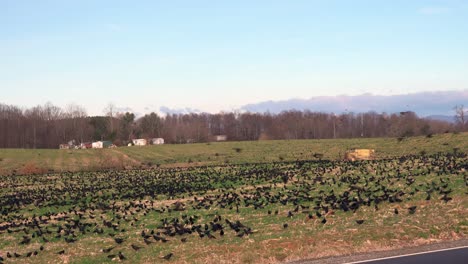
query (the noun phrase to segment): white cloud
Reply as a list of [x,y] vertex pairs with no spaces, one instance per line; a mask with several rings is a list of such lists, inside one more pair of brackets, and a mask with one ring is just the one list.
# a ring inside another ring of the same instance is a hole
[[198,109],[190,108],[191,107],[179,108],[172,108],[165,106],[161,106],[159,110],[161,112],[165,114],[183,114],[196,113],[200,113],[203,112]]
[[423,7],[418,10],[419,13],[427,15],[445,14],[450,12],[451,10],[450,8],[444,7]]

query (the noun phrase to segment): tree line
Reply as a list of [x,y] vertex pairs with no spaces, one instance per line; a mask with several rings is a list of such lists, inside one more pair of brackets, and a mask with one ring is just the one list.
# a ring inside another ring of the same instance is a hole
[[384,113],[369,112],[365,113],[344,113],[338,114],[307,111],[285,111],[278,114],[258,113],[223,112],[215,114],[205,113],[169,114],[162,116],[153,112],[137,118],[134,113],[127,112],[123,113],[117,112],[115,106],[109,104],[103,116],[89,116],[82,106],[71,104],[64,108],[49,103],[29,108],[0,104],[0,148],[57,148],[59,144],[74,140],[80,143],[101,140],[109,140],[118,146],[125,145],[133,139],[163,137],[166,143],[212,142],[214,135],[226,135],[229,141],[257,140],[347,138],[364,137],[405,137],[468,130],[468,124],[465,120],[463,106],[457,106],[455,109],[456,125],[448,122],[420,118],[414,112]]

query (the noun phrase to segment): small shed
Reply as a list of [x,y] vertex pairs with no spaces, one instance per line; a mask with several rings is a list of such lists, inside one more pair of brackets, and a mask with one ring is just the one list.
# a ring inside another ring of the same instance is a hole
[[147,140],[145,139],[133,139],[132,141],[135,146],[143,146],[147,145]]
[[159,145],[164,144],[164,139],[162,138],[152,138],[151,140],[151,144],[155,145]]
[[107,148],[111,146],[112,144],[112,142],[108,141],[96,141],[98,142],[93,142],[92,144],[92,148],[98,148],[96,149],[103,148]]
[[70,149],[70,145],[66,144],[60,144],[59,147],[59,149]]
[[226,141],[227,139],[227,135],[215,135],[214,137],[215,141]]

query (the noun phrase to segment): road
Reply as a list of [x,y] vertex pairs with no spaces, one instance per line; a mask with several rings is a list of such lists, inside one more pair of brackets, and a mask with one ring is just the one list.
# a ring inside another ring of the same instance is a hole
[[446,249],[438,251],[421,252],[413,254],[398,256],[389,257],[371,260],[367,260],[354,262],[350,262],[349,264],[410,264],[440,263],[461,264],[468,264],[468,247],[458,248]]
[[468,239],[463,239],[461,240],[439,243],[401,249],[397,250],[377,252],[373,252],[362,254],[324,258],[320,259],[303,260],[287,263],[290,264],[356,264],[424,264],[428,263],[459,264],[457,263],[464,264],[468,263]]

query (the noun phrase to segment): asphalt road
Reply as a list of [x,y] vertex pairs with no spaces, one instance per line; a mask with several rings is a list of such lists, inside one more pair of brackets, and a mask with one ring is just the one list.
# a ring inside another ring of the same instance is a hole
[[414,247],[405,247],[401,249],[385,251],[365,253],[353,255],[339,256],[317,259],[302,260],[290,262],[287,264],[362,264],[422,264],[431,263],[438,264],[457,264],[459,263],[468,264],[468,239],[462,239],[460,240],[443,242]]
[[358,263],[367,264],[416,264],[437,263],[446,264],[444,263],[457,264],[464,264],[468,263],[468,247],[463,248],[447,249],[442,251],[428,252],[423,252],[411,255],[405,255],[366,261],[350,262],[356,264]]

